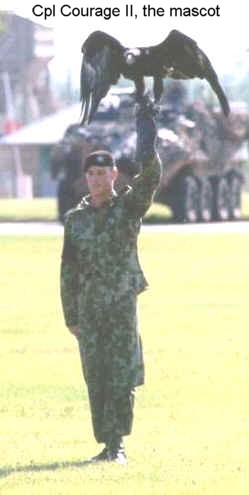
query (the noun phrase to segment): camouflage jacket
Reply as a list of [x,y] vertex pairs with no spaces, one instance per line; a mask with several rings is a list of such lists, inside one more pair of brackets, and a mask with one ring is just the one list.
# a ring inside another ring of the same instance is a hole
[[161,171],[161,163],[156,153],[151,158],[144,162],[142,172],[134,178],[131,184],[118,194],[113,196],[104,206],[98,209],[91,207],[89,196],[85,196],[77,207],[69,212],[66,217],[61,268],[61,294],[62,304],[66,325],[71,326],[79,324],[79,307],[84,299],[84,293],[95,284],[102,284],[106,289],[106,295],[112,303],[132,290],[136,295],[147,287],[147,283],[140,265],[137,252],[137,239],[141,225],[141,220],[152,203],[154,193],[159,183]]

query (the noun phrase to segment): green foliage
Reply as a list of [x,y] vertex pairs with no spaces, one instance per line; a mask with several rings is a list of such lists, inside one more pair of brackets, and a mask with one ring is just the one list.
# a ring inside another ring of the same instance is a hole
[[92,435],[86,389],[83,383],[76,340],[67,332],[63,322],[59,296],[59,267],[62,237],[1,237],[1,320],[0,371],[1,405],[0,428],[1,442],[0,493],[4,495],[42,495],[49,493],[56,495],[80,495],[86,493],[93,495],[134,495],[141,492],[145,495],[247,495],[249,480],[248,444],[249,416],[248,381],[248,344],[249,234],[190,234],[142,233],[140,241],[141,260],[150,283],[150,289],[140,296],[140,321],[143,338],[146,366],[146,386],[138,389],[133,434],[125,440],[130,461],[126,467],[109,464],[94,466],[84,464],[85,460],[102,448],[96,445]]
[[4,13],[2,12],[0,12],[0,36],[4,33],[5,29],[4,22]]

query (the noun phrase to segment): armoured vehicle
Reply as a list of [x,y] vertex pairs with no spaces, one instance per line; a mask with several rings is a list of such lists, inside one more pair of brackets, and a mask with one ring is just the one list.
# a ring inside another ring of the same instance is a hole
[[[185,87],[180,81],[174,81],[168,88],[165,102],[161,105],[158,120],[158,148],[163,166],[163,172],[161,182],[154,200],[171,208],[173,220],[180,222],[206,222],[214,220],[219,221],[241,218],[241,196],[244,177],[243,166],[249,159],[247,143],[249,136],[249,111],[244,103],[234,103],[229,118],[224,117],[218,109],[206,105],[203,100],[187,104]],[[136,140],[134,110],[134,96],[126,90],[107,96],[101,105],[95,119],[88,127],[70,126],[61,142],[55,147],[52,159],[52,173],[55,178],[62,169],[65,175],[59,180],[58,199],[59,220],[63,221],[64,212],[77,204],[83,194],[87,192],[83,171],[83,166],[86,155],[91,151],[97,149],[109,149],[114,154],[120,172],[117,189],[129,182],[134,175],[139,172],[139,167],[135,160],[135,150]]]
[[87,193],[87,187],[83,171],[86,156],[92,151],[99,149],[106,149],[112,152],[115,157],[120,173],[116,185],[117,190],[121,188],[128,183],[138,170],[134,162],[133,156],[135,148],[134,103],[134,98],[129,90],[120,90],[116,93],[110,95],[102,100],[94,120],[88,127],[81,127],[77,124],[73,124],[68,127],[62,140],[54,146],[51,157],[51,173],[53,178],[58,178],[58,216],[60,221],[63,222],[65,212],[76,205],[83,195]]

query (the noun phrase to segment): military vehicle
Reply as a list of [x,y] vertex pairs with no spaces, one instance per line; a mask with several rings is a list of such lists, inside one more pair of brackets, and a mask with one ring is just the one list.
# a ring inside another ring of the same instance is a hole
[[94,121],[88,127],[82,127],[78,124],[73,124],[68,127],[62,140],[54,146],[51,157],[51,173],[53,178],[58,178],[58,216],[60,221],[63,222],[65,212],[77,205],[83,194],[87,194],[87,187],[83,171],[86,156],[92,151],[99,149],[105,149],[111,151],[115,157],[120,173],[116,184],[117,190],[129,183],[133,175],[138,172],[133,157],[136,142],[134,118],[134,98],[132,92],[126,89],[124,91],[119,90],[103,99],[100,104]]
[[[158,148],[163,167],[162,179],[154,200],[166,205],[171,209],[173,220],[180,222],[203,222],[239,219],[241,215],[241,196],[244,179],[244,165],[249,159],[247,143],[249,136],[249,111],[244,103],[234,103],[229,118],[224,117],[218,108],[210,107],[205,104],[203,99],[194,103],[187,103],[185,86],[180,81],[174,81],[168,88],[165,101],[161,105],[158,120]],[[128,90],[120,91],[106,97],[102,102],[94,121],[86,128],[73,125],[68,128],[62,141],[55,147],[52,160],[53,177],[57,176],[60,170],[64,170],[64,177],[59,181],[58,198],[59,219],[63,222],[64,212],[77,204],[83,194],[87,192],[83,171],[84,160],[88,153],[96,149],[108,149],[114,154],[120,172],[117,188],[129,183],[133,176],[140,171],[135,159],[136,138],[134,112],[134,96]]]

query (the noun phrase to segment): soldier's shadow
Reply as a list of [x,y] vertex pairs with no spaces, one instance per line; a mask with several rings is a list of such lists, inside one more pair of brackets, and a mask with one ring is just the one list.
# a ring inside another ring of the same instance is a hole
[[62,462],[58,462],[42,464],[38,464],[32,463],[28,465],[20,465],[14,467],[10,466],[6,466],[0,467],[0,478],[4,478],[18,473],[31,473],[47,471],[53,471],[62,469],[73,468],[82,468],[91,465],[96,464],[90,459],[84,461]]

